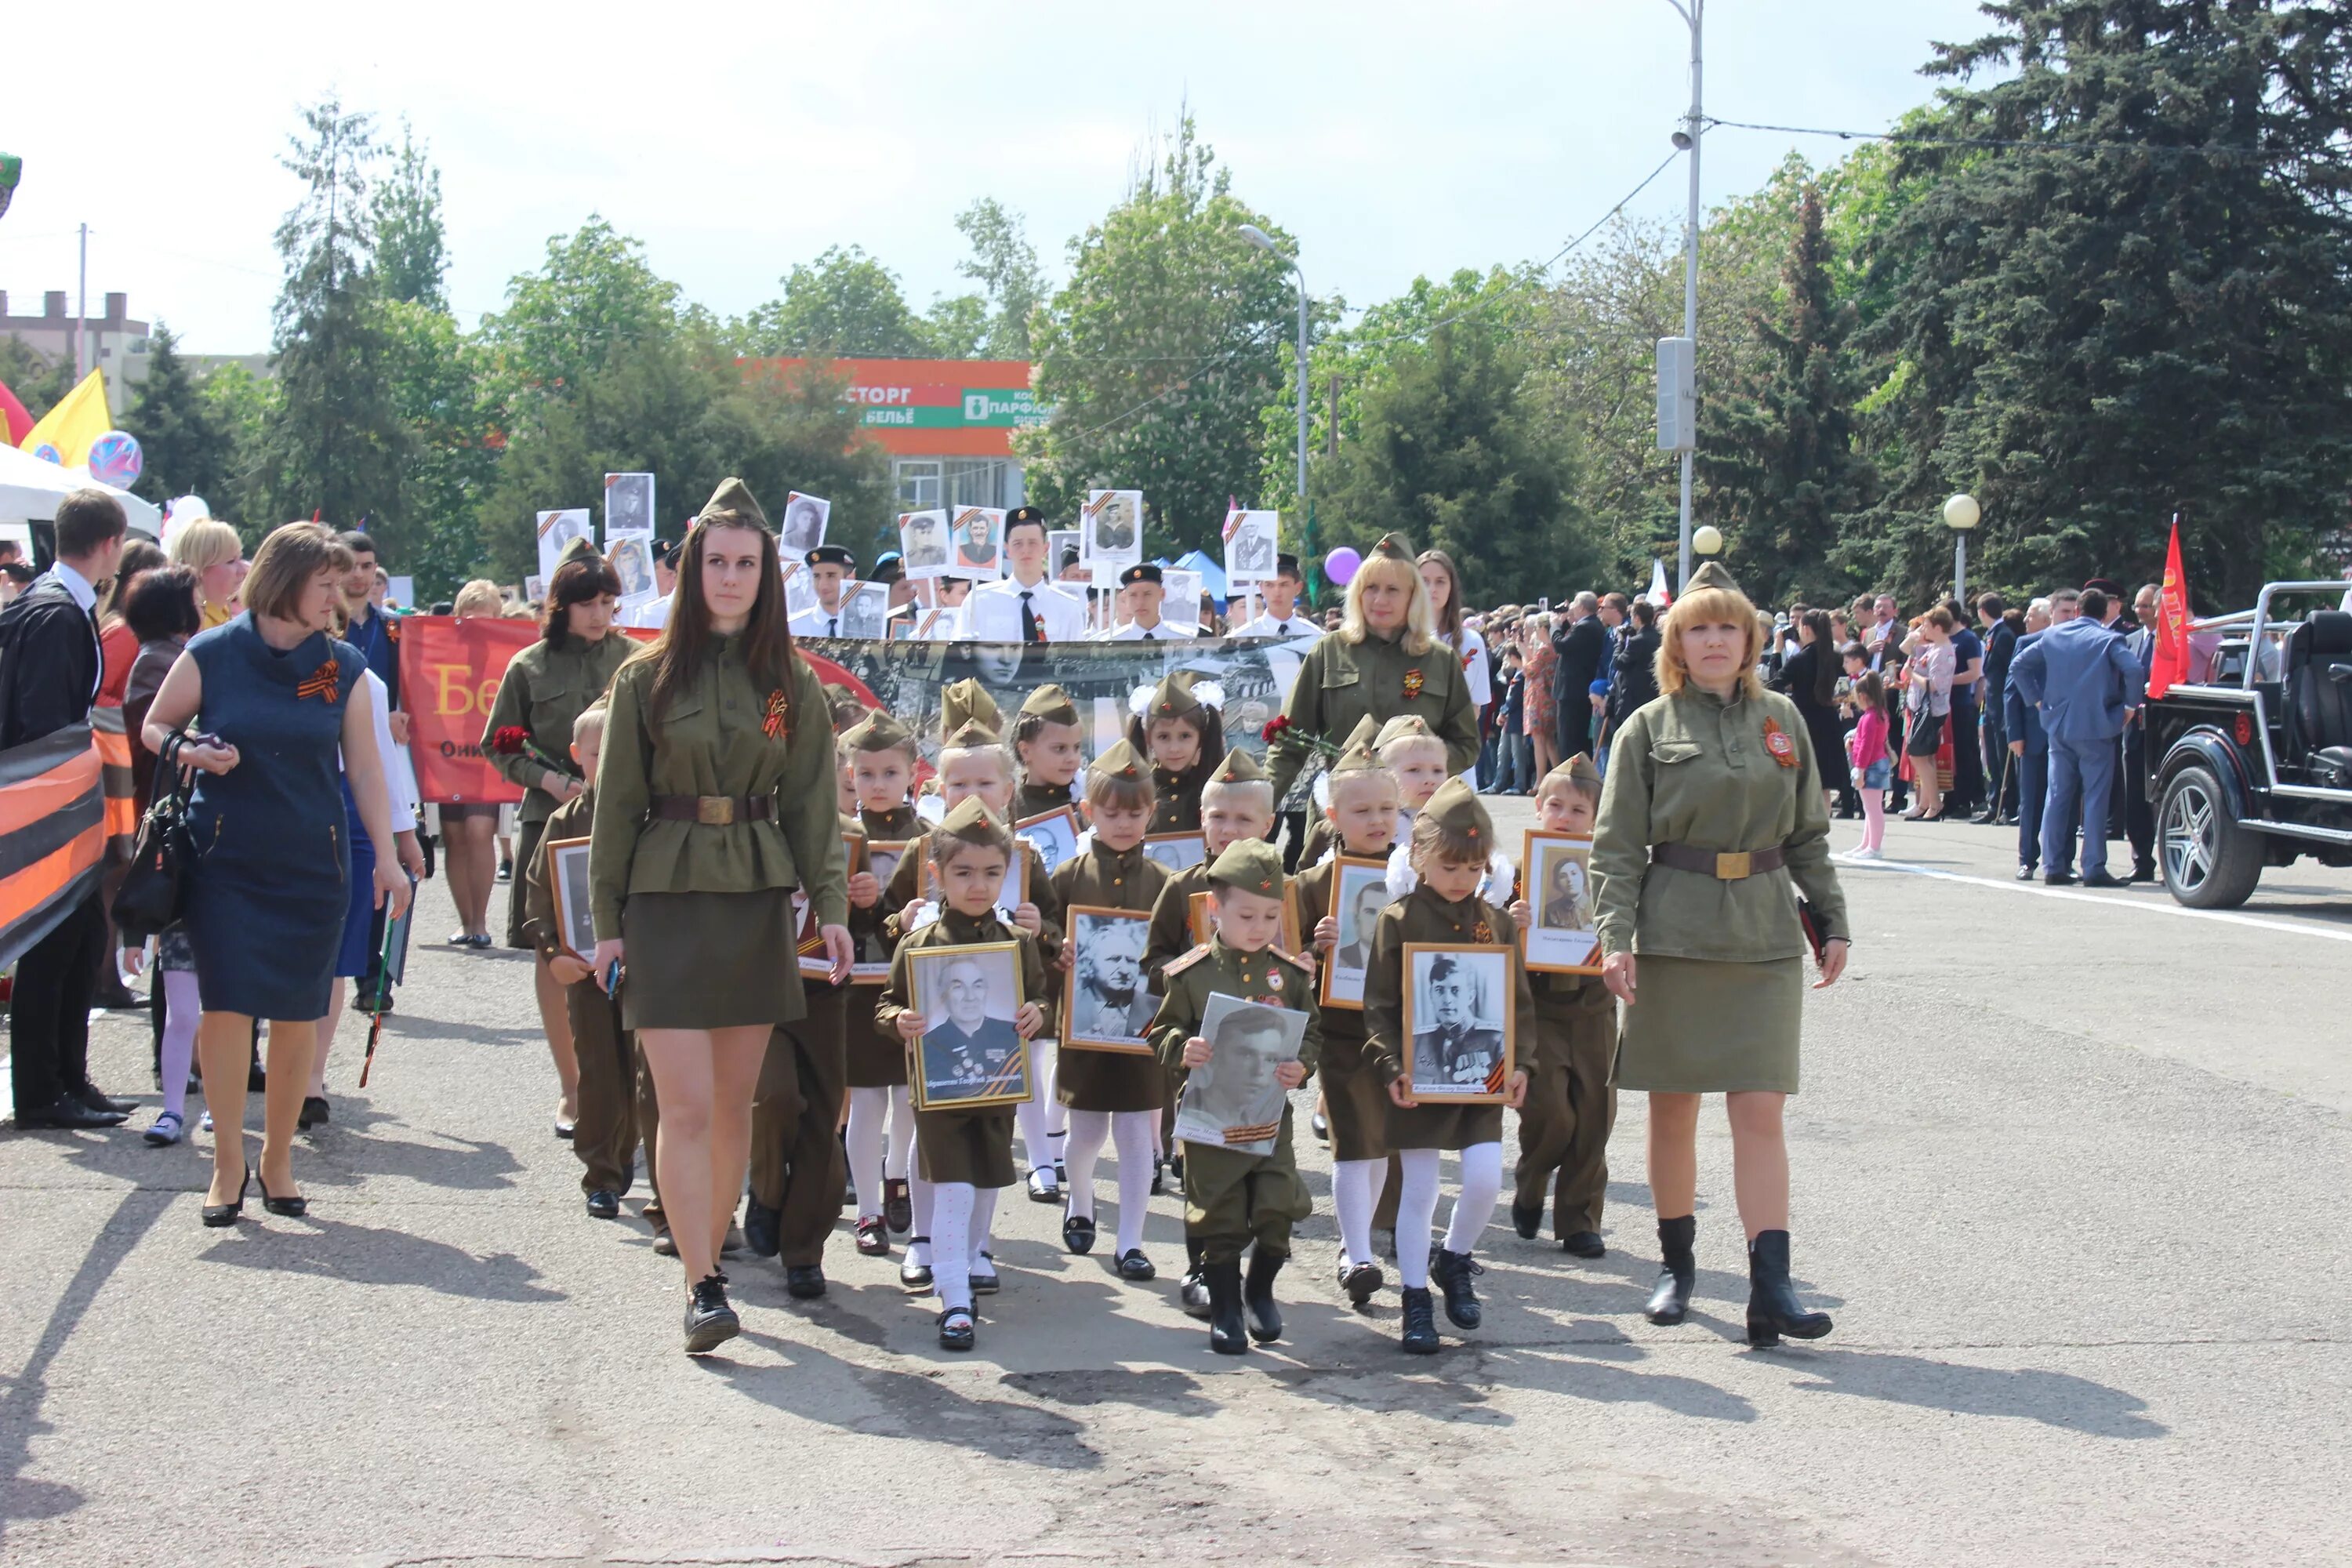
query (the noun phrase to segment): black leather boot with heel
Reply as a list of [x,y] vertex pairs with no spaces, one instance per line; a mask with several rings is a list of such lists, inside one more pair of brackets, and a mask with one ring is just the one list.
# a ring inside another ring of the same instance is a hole
[[1829,1334],[1834,1326],[1830,1314],[1804,1309],[1790,1281],[1790,1237],[1784,1229],[1760,1232],[1748,1245],[1751,1292],[1747,1312],[1748,1339],[1750,1346],[1762,1348],[1779,1344],[1782,1336],[1803,1340],[1817,1340]]
[[1658,1327],[1678,1325],[1685,1321],[1696,1278],[1694,1245],[1696,1225],[1695,1215],[1657,1221],[1657,1229],[1662,1253],[1662,1270],[1653,1292],[1643,1309],[1645,1318]]
[[1274,1292],[1275,1280],[1288,1258],[1286,1254],[1271,1251],[1262,1244],[1253,1247],[1243,1293],[1248,1330],[1252,1338],[1263,1343],[1280,1340],[1284,1322]]
[[1236,1355],[1247,1352],[1250,1342],[1244,1322],[1242,1268],[1237,1260],[1220,1263],[1203,1263],[1199,1271],[1209,1296],[1210,1339],[1212,1349],[1219,1354]]

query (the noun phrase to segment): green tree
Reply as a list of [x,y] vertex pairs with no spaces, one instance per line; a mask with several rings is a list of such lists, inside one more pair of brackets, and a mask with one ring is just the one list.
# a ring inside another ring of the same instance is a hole
[[1029,320],[1044,298],[1045,287],[1034,250],[1027,241],[1023,215],[990,197],[982,197],[958,215],[954,222],[971,247],[971,255],[957,265],[960,274],[981,284],[986,323],[976,345],[990,357],[1012,360],[1029,359],[1033,349]]
[[409,521],[408,547],[386,564],[415,578],[423,602],[446,598],[488,560],[478,525],[480,505],[496,473],[499,455],[490,353],[483,343],[461,332],[446,311],[419,300],[384,300],[377,306],[387,346],[393,402],[409,437],[411,457],[403,475],[400,513]]
[[19,337],[12,334],[0,339],[0,384],[7,385],[36,421],[44,416],[75,385],[72,360],[61,354],[55,362],[33,349]]
[[226,469],[221,493],[203,492],[214,516],[238,523],[249,550],[273,526],[289,519],[274,514],[268,496],[270,440],[283,399],[281,384],[273,378],[257,376],[237,362],[219,364],[195,386],[209,419],[225,434]]
[[2265,575],[2309,569],[2317,543],[2341,527],[2352,492],[2352,433],[2339,415],[2352,364],[2352,279],[2345,202],[2352,184],[2344,150],[2352,115],[2352,20],[2339,8],[2257,0],[1995,0],[1987,37],[1938,48],[1927,70],[1946,79],[1942,125],[1956,136],[2018,145],[1900,145],[1897,181],[1924,186],[1874,237],[1871,262],[1889,301],[1868,342],[1895,363],[1879,409],[1896,467],[1886,496],[1851,542],[1914,591],[1941,583],[1949,546],[1937,507],[1948,490],[1969,489],[1984,506],[1972,558],[1989,583],[2038,587],[2098,572],[2128,581],[2159,573],[2170,514],[2180,510],[2190,581],[2222,603],[2244,604]]
[[423,304],[446,312],[447,309],[445,280],[447,266],[439,174],[403,121],[402,142],[388,176],[376,185],[373,212],[379,289],[385,299]]
[[741,324],[739,334],[745,353],[762,356],[929,357],[934,348],[924,324],[906,301],[897,276],[858,247],[829,247],[812,263],[796,264],[783,280],[782,297],[758,308]]
[[346,110],[333,97],[301,111],[305,135],[292,140],[283,165],[304,182],[307,193],[282,222],[276,237],[287,275],[276,305],[275,370],[282,398],[262,444],[262,499],[271,521],[317,514],[336,526],[350,526],[367,514],[396,552],[404,528],[397,511],[401,475],[409,450],[405,433],[390,397],[388,348],[375,306],[373,230],[367,205],[369,167],[375,155],[370,115]]
[[505,309],[483,320],[481,337],[491,356],[496,395],[508,406],[508,418],[523,421],[536,402],[570,395],[608,361],[646,342],[667,339],[677,332],[680,316],[677,287],[653,273],[637,241],[617,234],[602,216],[592,215],[573,235],[550,237],[544,267],[510,279]]
[[132,488],[135,493],[160,505],[175,496],[194,493],[226,503],[232,458],[228,445],[229,432],[210,402],[203,395],[168,327],[158,322],[152,332],[146,378],[138,388],[122,426],[141,441],[142,471]]
[[1125,200],[1070,244],[1071,279],[1032,320],[1038,395],[1056,409],[1045,427],[1018,435],[1031,500],[1055,517],[1072,518],[1089,488],[1138,488],[1146,495],[1151,552],[1172,553],[1216,541],[1229,497],[1261,473],[1259,416],[1282,385],[1296,300],[1288,268],[1240,237],[1239,226],[1252,223],[1288,247],[1272,220],[1240,201],[1188,114],[1154,160],[1144,160]]
[[981,295],[969,293],[951,297],[936,296],[923,324],[931,353],[943,359],[970,359],[981,357],[991,330],[987,302]]

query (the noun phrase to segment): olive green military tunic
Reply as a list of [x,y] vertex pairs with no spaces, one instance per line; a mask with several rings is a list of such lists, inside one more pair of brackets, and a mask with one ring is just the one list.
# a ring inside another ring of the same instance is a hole
[[[481,751],[503,777],[525,791],[519,811],[517,865],[527,865],[543,831],[543,825],[560,803],[545,787],[552,779],[572,776],[524,754],[502,755],[491,747],[497,731],[516,726],[527,730],[538,750],[561,765],[570,760],[574,725],[579,714],[606,691],[615,672],[635,649],[635,642],[615,630],[594,643],[567,635],[559,648],[539,639],[515,655],[506,668],[479,742]],[[520,949],[533,945],[524,929],[526,918],[521,879],[510,883],[507,946]]]
[[[1603,789],[1591,862],[1599,931],[1604,954],[1631,952],[1638,957],[1635,1002],[1626,1008],[1614,1081],[1622,1088],[1672,1092],[1797,1091],[1805,940],[1795,897],[1801,890],[1828,931],[1849,932],[1843,894],[1831,862],[1822,779],[1806,725],[1789,698],[1737,689],[1728,702],[1687,685],[1639,709],[1617,733]],[[1678,845],[1715,853],[1781,849],[1785,867],[1732,879],[1651,862],[1652,846]]]
[[1014,792],[1012,812],[1013,821],[1017,822],[1073,805],[1075,802],[1070,786],[1039,784],[1024,780]]
[[[1536,1032],[1534,1005],[1518,950],[1517,925],[1507,913],[1473,898],[1449,902],[1424,883],[1381,912],[1375,926],[1364,994],[1367,1050],[1382,1087],[1405,1075],[1410,1043],[1404,1033],[1405,946],[1410,943],[1475,943],[1499,947],[1508,954],[1516,1058],[1524,1058]],[[1391,1103],[1386,1113],[1386,1139],[1389,1148],[1455,1150],[1500,1140],[1503,1106],[1495,1103],[1461,1105],[1425,1100],[1410,1110]]]
[[1408,713],[1421,715],[1447,747],[1448,773],[1460,773],[1474,765],[1479,751],[1476,714],[1461,665],[1444,643],[1433,640],[1427,652],[1417,656],[1407,652],[1402,638],[1368,632],[1361,643],[1351,644],[1338,633],[1322,637],[1305,654],[1284,711],[1296,736],[1278,732],[1269,747],[1268,767],[1277,807],[1313,752],[1307,735],[1342,745],[1362,719],[1382,721]]
[[[894,941],[901,934],[897,924],[908,904],[930,897],[927,831],[908,841],[907,850],[885,891],[881,907],[886,912],[886,931]],[[1063,936],[1063,906],[1036,849],[1023,840],[1015,839],[1016,847],[1029,862],[1026,881],[1028,901],[1038,907],[1042,928],[1036,938],[1048,963],[1057,961]]]
[[1211,890],[1210,862],[1205,860],[1167,877],[1152,906],[1152,917],[1148,933],[1145,966],[1154,994],[1165,994],[1160,975],[1164,966],[1197,945],[1192,932],[1191,912],[1193,896]]
[[[872,1026],[872,1003],[881,988],[878,981],[856,985],[847,1024],[846,1081],[851,1088],[896,1087],[907,1084],[905,1049],[894,1034],[886,1036]],[[903,843],[921,837],[924,825],[910,805],[901,805],[883,814],[862,810],[857,818],[869,842]],[[887,927],[892,908],[886,894],[869,908],[850,910],[848,929],[862,955],[879,943],[886,949],[895,941],[895,925]]]
[[[631,662],[614,678],[595,795],[590,874],[594,928],[600,940],[619,936],[628,942],[622,1005],[630,1026],[703,1028],[793,1022],[804,1014],[790,907],[792,889],[805,891],[819,926],[847,924],[846,870],[839,827],[833,734],[819,680],[804,661],[793,660],[793,692],[756,690],[737,637],[720,637],[662,716],[647,710],[655,664],[650,658]],[[664,819],[650,815],[656,796],[729,797],[763,802],[766,816],[719,823]]]
[[[1387,1157],[1386,1123],[1391,1106],[1385,1088],[1386,1079],[1376,1071],[1367,1053],[1364,1017],[1360,1009],[1332,1006],[1319,1009],[1322,1046],[1319,1064],[1325,1115],[1329,1125],[1332,1157],[1336,1161],[1378,1160]],[[1323,861],[1293,878],[1300,916],[1310,942],[1315,926],[1331,911],[1331,890],[1338,865],[1336,858]]]
[[1515,1172],[1515,1205],[1540,1211],[1549,1196],[1558,1237],[1601,1229],[1607,1175],[1606,1152],[1616,1112],[1616,1090],[1609,1085],[1618,1042],[1615,999],[1599,977],[1532,973],[1528,977],[1534,1004],[1536,1026],[1534,1049],[1521,1049],[1519,1060],[1529,1073],[1529,1088],[1518,1119],[1519,1156]]
[[[619,1008],[592,975],[564,987],[566,1013],[572,1028],[580,1074],[572,1150],[583,1164],[582,1192],[625,1195],[631,1188],[638,1138],[634,1095],[635,1045],[633,1034],[623,1026]],[[547,845],[589,836],[595,794],[593,789],[557,807],[546,819],[540,846],[520,867],[516,883],[524,888],[525,933],[543,961],[564,953],[553,900]]]
[[[1311,1197],[1297,1169],[1291,1107],[1286,1099],[1274,1150],[1265,1155],[1185,1140],[1186,1238],[1202,1243],[1201,1262],[1213,1265],[1235,1261],[1251,1241],[1270,1257],[1289,1254],[1292,1225],[1312,1214]],[[1213,936],[1165,967],[1163,1000],[1150,1032],[1158,1058],[1180,1085],[1190,1075],[1181,1063],[1187,1041],[1198,1035],[1209,997],[1223,993],[1307,1015],[1298,1058],[1311,1078],[1319,1061],[1321,1038],[1310,965],[1271,949],[1244,954]]]
[[[976,1187],[999,1188],[1013,1184],[1017,1178],[1012,1151],[1016,1108],[1008,1104],[980,1109],[918,1111],[916,1118],[916,1141],[920,1158],[919,1173],[928,1181],[968,1184]],[[1038,1002],[1046,1016],[1035,1038],[1052,1035],[1056,1009],[1038,942],[1027,933],[990,915],[973,918],[945,910],[940,919],[900,941],[875,1016],[876,1026],[896,1038],[898,1016],[917,1008],[911,998],[908,953],[923,949],[1017,941],[1024,1002]],[[901,1042],[912,1076],[920,1042]]]
[[1155,793],[1153,813],[1148,831],[1152,834],[1197,833],[1202,830],[1202,797],[1213,767],[1200,764],[1181,773],[1154,764],[1151,773]]
[[[1169,1101],[1167,1075],[1153,1056],[1073,1047],[1065,1039],[1056,1057],[1055,1089],[1058,1100],[1070,1109],[1099,1112],[1126,1112],[1163,1110]],[[1092,840],[1080,855],[1056,868],[1050,879],[1065,913],[1075,905],[1150,912],[1169,876],[1164,867],[1144,856],[1141,847],[1116,851]]]

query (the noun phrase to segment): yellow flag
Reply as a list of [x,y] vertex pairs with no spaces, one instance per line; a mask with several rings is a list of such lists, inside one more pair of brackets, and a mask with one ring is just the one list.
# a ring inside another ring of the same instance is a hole
[[34,426],[20,445],[21,449],[58,462],[67,467],[84,467],[92,443],[113,426],[100,371],[95,369]]

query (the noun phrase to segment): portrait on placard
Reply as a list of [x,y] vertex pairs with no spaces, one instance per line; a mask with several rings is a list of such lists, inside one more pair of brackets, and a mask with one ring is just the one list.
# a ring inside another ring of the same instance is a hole
[[1593,844],[1590,838],[1531,831],[1526,835],[1521,895],[1533,911],[1533,924],[1522,935],[1522,949],[1527,967],[1532,972],[1593,974],[1601,973],[1600,942],[1591,899],[1590,860]]
[[633,533],[609,537],[607,558],[620,584],[620,600],[625,604],[641,600],[656,591],[651,552],[651,536]]
[[917,1071],[911,1075],[916,1110],[930,1110],[1014,1103],[1031,1098],[1029,1053],[1013,1023],[1022,1005],[1020,948],[1014,942],[909,950],[907,955],[908,992],[925,1026],[916,1044]]
[[781,564],[788,617],[819,607],[812,576],[804,563],[798,560],[785,560]]
[[1066,806],[1015,822],[1013,832],[1035,848],[1048,874],[1076,856],[1081,829],[1075,808]]
[[1142,556],[1143,496],[1140,490],[1091,490],[1082,508],[1083,558],[1098,569],[1104,566],[1122,567],[1138,563]]
[[1206,858],[1205,839],[1203,835],[1177,833],[1147,836],[1142,846],[1146,857],[1160,865],[1172,875],[1202,862]]
[[793,491],[788,494],[781,525],[780,552],[798,560],[824,542],[829,519],[830,500]]
[[604,537],[608,549],[616,538],[627,535],[651,536],[655,531],[655,476],[648,472],[604,474]]
[[1273,578],[1276,574],[1279,513],[1272,510],[1235,510],[1228,514],[1224,531],[1224,566],[1229,585],[1262,582]]
[[1068,976],[1063,1047],[1149,1053],[1146,1033],[1158,1005],[1143,973],[1143,957],[1148,943],[1150,915],[1145,912],[1076,906],[1066,910],[1073,956]]
[[[852,928],[854,952],[852,979],[854,984],[880,984],[887,979],[894,944],[878,927],[861,931],[856,924]],[[908,849],[908,841],[866,840],[866,868],[884,889],[887,888]]]
[[1170,568],[1163,571],[1162,619],[1171,624],[1197,627],[1202,626],[1202,596],[1203,578],[1200,572]]
[[1004,510],[992,508],[969,507],[957,510],[950,530],[953,564],[950,574],[982,581],[997,579],[1003,573],[1003,544]]
[[593,952],[595,944],[590,900],[589,876],[589,838],[551,841],[546,845],[549,886],[554,907],[558,939],[569,953],[584,959]]
[[540,511],[537,515],[537,545],[540,576],[551,582],[566,551],[576,539],[586,538],[593,546],[594,540],[593,522],[588,508]]
[[1508,950],[1489,945],[1411,944],[1405,944],[1403,1030],[1410,1054],[1406,1073],[1412,1096],[1418,1100],[1499,1103],[1513,1068],[1512,980]]
[[1322,1000],[1328,1005],[1361,1009],[1375,925],[1381,910],[1391,901],[1387,880],[1389,865],[1383,860],[1342,857],[1337,859],[1331,883],[1331,907],[1317,913],[1317,919],[1331,916],[1338,923],[1337,942],[1323,973]]
[[949,574],[950,548],[949,515],[943,510],[930,510],[900,514],[898,519],[901,561],[906,575],[911,579],[933,578]]
[[1081,560],[1081,532],[1076,530],[1055,530],[1048,532],[1047,576],[1058,580],[1065,567],[1066,559]]
[[845,585],[840,605],[840,634],[844,638],[882,640],[888,607],[888,588],[884,584],[852,582]]
[[1297,1059],[1307,1017],[1304,1013],[1225,994],[1208,998],[1198,1034],[1211,1047],[1210,1062],[1191,1069],[1178,1107],[1175,1131],[1180,1140],[1261,1154],[1271,1153],[1279,1137],[1286,1094],[1276,1074],[1281,1064]]

